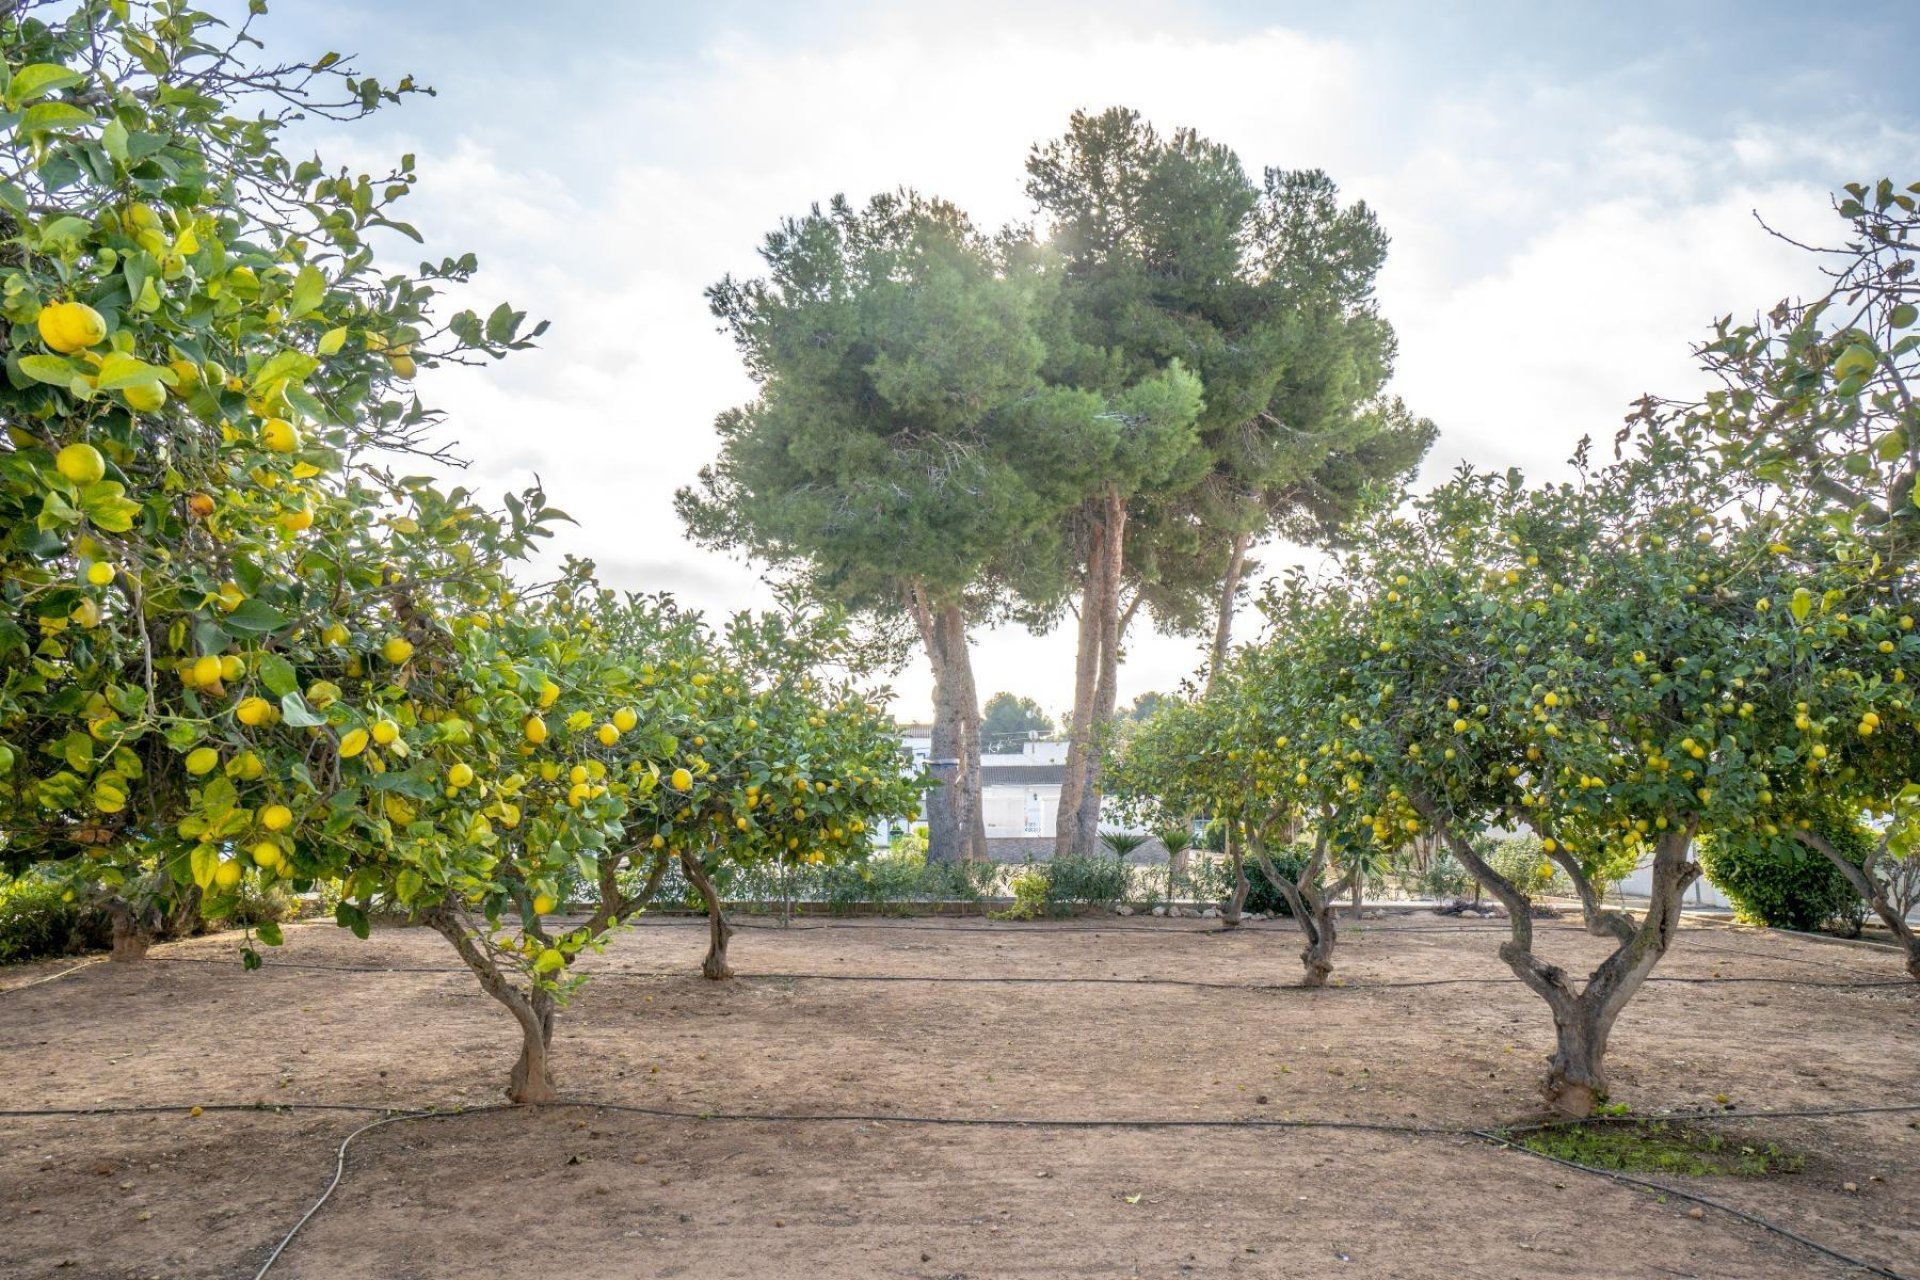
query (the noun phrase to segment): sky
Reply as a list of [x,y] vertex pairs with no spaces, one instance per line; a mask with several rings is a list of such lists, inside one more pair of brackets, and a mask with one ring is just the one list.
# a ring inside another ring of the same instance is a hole
[[[482,270],[461,303],[487,309],[501,298],[552,324],[539,347],[486,370],[424,370],[416,383],[469,463],[465,482],[493,494],[539,482],[575,519],[557,549],[591,557],[614,587],[671,592],[717,615],[766,603],[757,567],[697,548],[683,537],[671,500],[716,455],[713,418],[754,393],[729,340],[716,331],[702,292],[726,274],[753,275],[758,242],[782,219],[843,192],[856,200],[905,184],[958,202],[983,227],[1032,218],[1022,168],[1030,146],[1063,133],[1072,110],[1133,106],[1165,132],[1186,125],[1235,148],[1247,169],[1319,167],[1376,210],[1393,243],[1378,297],[1401,342],[1392,392],[1440,427],[1423,484],[1465,463],[1556,479],[1583,435],[1607,447],[1633,399],[1700,387],[1690,349],[1717,315],[1748,316],[1819,282],[1806,256],[1768,234],[1754,216],[1793,236],[1837,240],[1829,195],[1843,182],[1920,178],[1920,87],[1906,62],[1920,45],[1920,8],[1900,0],[1859,0],[1843,8],[1747,0],[1535,4],[1530,0],[1155,3],[794,4],[456,0],[279,0],[256,28],[272,56],[340,51],[388,83],[410,73],[437,91],[348,128],[307,126],[295,140],[335,165],[377,173],[411,151],[423,181],[403,210],[428,243],[395,246],[395,262],[474,251]],[[983,696],[1007,689],[1062,714],[1071,700],[1072,637],[1008,627],[975,633],[975,678]],[[1120,697],[1175,687],[1199,662],[1202,640],[1137,629],[1127,645]],[[916,720],[930,713],[930,679],[918,661],[894,677],[897,715]],[[1257,552],[1264,577],[1309,553],[1271,545]],[[1258,632],[1248,609],[1235,636]]]

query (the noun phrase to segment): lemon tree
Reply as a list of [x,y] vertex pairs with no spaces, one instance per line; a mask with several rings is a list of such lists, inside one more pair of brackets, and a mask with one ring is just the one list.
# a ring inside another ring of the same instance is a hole
[[[1501,957],[1551,1008],[1558,1038],[1545,1089],[1556,1108],[1584,1115],[1605,1092],[1604,1048],[1616,1017],[1675,939],[1683,890],[1700,874],[1689,853],[1701,832],[1753,832],[1785,815],[1780,780],[1799,742],[1768,696],[1786,669],[1786,656],[1769,645],[1773,600],[1787,580],[1775,533],[1758,521],[1728,518],[1693,501],[1705,462],[1667,437],[1648,436],[1628,461],[1576,484],[1529,489],[1518,476],[1463,475],[1374,530],[1328,593],[1323,626],[1280,632],[1275,643],[1296,647],[1312,699],[1332,709],[1342,734],[1329,750],[1346,764],[1346,788],[1374,792],[1373,832],[1431,830],[1508,909],[1511,925]],[[1485,829],[1531,827],[1548,856],[1574,877],[1615,948],[1582,983],[1534,954],[1528,897],[1477,853],[1471,838]],[[1587,871],[1624,850],[1651,864],[1652,893],[1644,916],[1599,913]]]
[[205,894],[212,909],[248,875],[279,872],[272,853],[302,838],[300,790],[327,791],[362,727],[339,679],[363,670],[415,671],[401,650],[424,585],[516,558],[549,518],[539,501],[494,523],[465,499],[383,471],[373,459],[433,450],[432,418],[406,386],[419,361],[481,359],[524,344],[517,311],[434,318],[436,284],[468,275],[471,259],[396,275],[377,271],[367,237],[414,234],[392,211],[414,183],[410,159],[380,179],[289,160],[277,146],[283,124],[300,113],[350,121],[415,90],[361,76],[336,54],[270,66],[247,61],[252,36],[179,6],[15,5],[0,19],[0,228],[9,249],[0,271],[7,433],[0,456],[0,816],[8,865],[51,861],[112,896],[122,956],[138,955],[151,909]]
[[[864,859],[873,846],[872,832],[880,819],[905,819],[917,811],[925,782],[904,769],[896,729],[882,706],[882,692],[865,687],[866,661],[842,614],[806,607],[790,593],[776,611],[737,615],[689,656],[660,658],[644,647],[627,655],[644,680],[681,691],[678,713],[631,746],[655,748],[657,756],[627,755],[626,772],[642,771],[657,781],[627,814],[623,836],[624,863],[604,863],[600,873],[602,910],[629,911],[652,895],[668,865],[677,865],[708,909],[711,944],[702,971],[711,980],[732,976],[726,948],[732,931],[721,905],[726,886],[741,870],[784,865],[828,865]],[[619,889],[622,868],[645,868],[639,888]]]

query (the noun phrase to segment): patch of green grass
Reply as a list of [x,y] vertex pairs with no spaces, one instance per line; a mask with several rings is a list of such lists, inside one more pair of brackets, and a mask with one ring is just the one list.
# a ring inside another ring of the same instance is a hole
[[1533,1151],[1593,1167],[1639,1173],[1753,1177],[1801,1171],[1806,1158],[1773,1144],[1746,1141],[1703,1127],[1661,1120],[1638,1120],[1541,1129],[1514,1135],[1517,1142]]

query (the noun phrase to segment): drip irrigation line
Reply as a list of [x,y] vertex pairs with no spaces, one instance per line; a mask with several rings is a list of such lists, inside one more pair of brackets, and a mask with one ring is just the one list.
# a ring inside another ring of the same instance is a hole
[[417,1110],[369,1104],[293,1102],[271,1103],[262,1101],[253,1103],[196,1103],[112,1105],[82,1107],[0,1110],[0,1118],[75,1117],[164,1114],[197,1110],[207,1113],[235,1113],[284,1114],[305,1111],[387,1112]]
[[1849,1266],[1889,1280],[1911,1280],[1901,1273],[1839,1251],[1759,1215],[1710,1198],[1616,1170],[1595,1167],[1533,1149],[1489,1131],[1477,1130],[1470,1135],[1502,1149],[1522,1153],[1563,1167],[1622,1184],[1677,1198],[1723,1213],[1777,1235]]
[[384,1126],[454,1114],[465,1114],[506,1109],[512,1104],[492,1104],[488,1106],[472,1108],[464,1112],[419,1112],[391,1115],[365,1124],[346,1136],[337,1149],[335,1172],[328,1186],[272,1250],[255,1274],[254,1280],[262,1280],[298,1234],[328,1201],[343,1179],[346,1167],[347,1152],[353,1141],[363,1134]]
[[85,968],[102,963],[104,959],[97,957],[82,962],[62,971],[26,982],[0,989],[0,995],[22,990],[60,979]]
[[[1297,983],[1248,983],[1160,977],[1009,975],[908,975],[773,971],[757,971],[736,976],[738,980],[797,980],[849,982],[957,984],[1174,986],[1218,990],[1279,991],[1361,991],[1428,988],[1455,985],[1508,985],[1520,981],[1514,977],[1467,977],[1384,981],[1337,981],[1316,989]],[[1704,977],[1654,974],[1644,982],[1693,985],[1757,984],[1840,990],[1920,987],[1905,979],[1830,981],[1763,976]],[[447,966],[357,966],[298,961],[272,961],[263,963],[261,969],[382,974],[468,975],[466,968]],[[690,978],[691,970],[581,970],[579,975],[601,981]],[[166,962],[224,965],[232,961],[210,957],[154,957]]]

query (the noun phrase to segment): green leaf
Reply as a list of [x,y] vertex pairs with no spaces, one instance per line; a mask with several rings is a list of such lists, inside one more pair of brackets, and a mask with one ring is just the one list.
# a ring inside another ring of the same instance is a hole
[[309,263],[301,268],[293,288],[287,314],[289,319],[299,318],[313,311],[324,298],[327,283],[323,274]]
[[117,117],[109,120],[102,132],[101,138],[102,146],[117,163],[124,165],[128,163],[128,132]]
[[259,663],[259,673],[262,683],[275,697],[284,699],[287,695],[298,691],[298,680],[294,667],[278,654],[267,654]]
[[409,867],[401,870],[396,878],[396,892],[402,901],[410,903],[417,897],[425,883],[421,874],[415,869]]
[[1889,319],[1892,326],[1896,328],[1905,328],[1914,324],[1916,319],[1920,319],[1920,309],[1912,303],[1902,302],[1892,309]]
[[32,134],[90,124],[96,119],[92,113],[71,104],[62,102],[36,104],[25,112],[18,128],[21,133]]
[[350,903],[343,900],[336,904],[335,913],[336,922],[341,926],[350,929],[358,939],[364,940],[369,936],[370,930],[366,915],[362,910]]
[[313,356],[297,350],[282,350],[266,360],[252,376],[252,387],[256,393],[264,391],[281,381],[297,382],[303,380],[318,366]]
[[19,358],[19,364],[22,371],[34,380],[65,388],[76,375],[76,366],[63,358],[49,355],[28,355]]
[[196,843],[190,854],[190,865],[193,879],[196,885],[204,891],[211,887],[220,859],[217,847],[208,843]]
[[325,726],[325,720],[310,709],[300,692],[296,690],[281,695],[280,705],[284,722],[290,727],[299,728],[309,728]]
[[322,356],[331,356],[337,354],[343,347],[349,332],[348,327],[340,326],[328,331],[322,336],[317,345],[318,354]]
[[130,355],[116,351],[108,354],[102,361],[98,371],[98,388],[103,391],[116,390],[131,386],[159,384],[162,380],[162,371],[159,367],[148,364]]
[[271,921],[264,921],[256,926],[255,933],[262,943],[272,946],[279,946],[283,944],[283,933],[278,923]]
[[241,954],[243,968],[248,971],[255,971],[262,967],[263,961],[257,951],[250,947],[243,947]]
[[16,107],[22,106],[46,94],[81,83],[86,77],[64,66],[47,62],[27,65],[14,73],[7,94],[8,103]]
[[248,599],[226,616],[224,625],[229,632],[252,634],[266,634],[285,627],[289,620],[285,614],[264,602],[257,599]]

